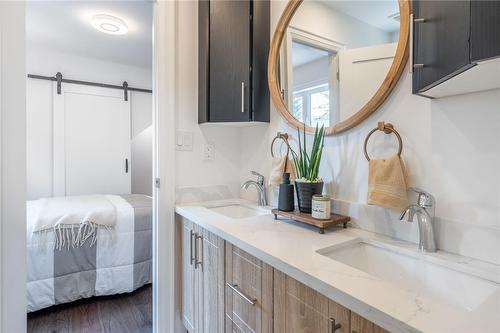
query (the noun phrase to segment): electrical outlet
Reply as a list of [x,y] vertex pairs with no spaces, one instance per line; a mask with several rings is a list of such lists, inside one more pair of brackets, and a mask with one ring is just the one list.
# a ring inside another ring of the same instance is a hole
[[214,157],[215,153],[214,146],[212,143],[206,143],[204,144],[203,155],[203,159],[207,161],[213,161],[215,156]]

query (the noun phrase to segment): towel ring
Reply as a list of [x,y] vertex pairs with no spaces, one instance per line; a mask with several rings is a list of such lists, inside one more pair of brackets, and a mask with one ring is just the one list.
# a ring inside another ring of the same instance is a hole
[[280,139],[284,141],[287,147],[286,157],[287,156],[288,156],[290,151],[290,147],[288,141],[288,133],[284,133],[278,132],[276,136],[272,141],[271,146],[271,155],[274,159],[274,155],[273,148],[274,144],[277,139]]
[[370,137],[374,132],[378,131],[382,131],[386,134],[390,134],[393,133],[395,134],[397,138],[399,143],[398,155],[400,158],[402,151],[403,145],[401,137],[399,133],[395,130],[393,125],[390,123],[386,123],[382,121],[383,122],[378,122],[378,126],[369,132],[364,142],[364,154],[367,160],[370,161],[370,158],[367,152],[367,145]]

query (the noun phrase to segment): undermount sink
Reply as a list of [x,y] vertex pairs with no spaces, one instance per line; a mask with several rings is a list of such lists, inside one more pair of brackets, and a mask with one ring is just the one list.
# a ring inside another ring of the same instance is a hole
[[377,241],[361,239],[355,239],[348,242],[319,250],[318,253],[332,259],[357,269],[401,288],[435,300],[460,307],[468,311],[472,311],[483,303],[500,288],[498,283],[477,277],[450,267],[450,262],[427,254]]
[[253,217],[270,213],[266,210],[248,205],[238,204],[227,204],[229,205],[224,205],[212,207],[206,207],[215,212],[230,218],[239,219]]

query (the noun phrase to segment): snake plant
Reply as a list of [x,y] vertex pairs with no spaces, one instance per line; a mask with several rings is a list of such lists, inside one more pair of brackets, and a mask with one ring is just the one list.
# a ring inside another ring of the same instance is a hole
[[307,151],[306,136],[305,124],[304,126],[303,133],[303,146],[302,143],[301,136],[299,128],[297,128],[298,134],[298,153],[291,149],[293,160],[295,167],[298,181],[315,182],[322,180],[318,176],[320,163],[324,144],[324,128],[323,124],[320,129],[316,125],[312,149],[309,155]]

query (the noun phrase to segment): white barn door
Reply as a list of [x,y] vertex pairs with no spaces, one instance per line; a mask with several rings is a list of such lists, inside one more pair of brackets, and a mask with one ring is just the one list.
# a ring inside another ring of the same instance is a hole
[[54,130],[54,165],[53,173],[54,196],[93,194],[126,194],[131,192],[131,177],[130,162],[131,148],[130,101],[124,101],[124,92],[120,90],[62,83],[61,95],[57,95],[57,90],[54,86],[54,108],[53,112]]

